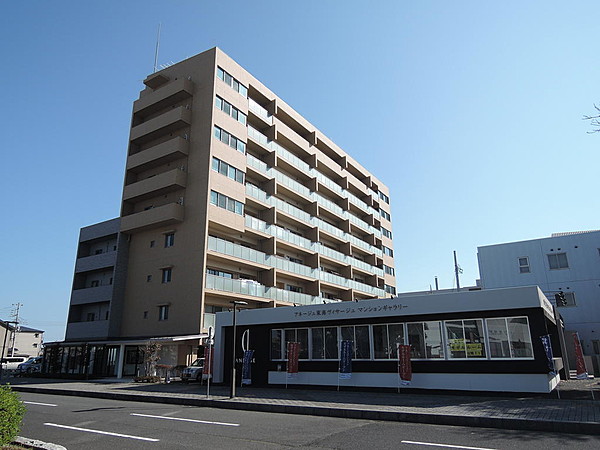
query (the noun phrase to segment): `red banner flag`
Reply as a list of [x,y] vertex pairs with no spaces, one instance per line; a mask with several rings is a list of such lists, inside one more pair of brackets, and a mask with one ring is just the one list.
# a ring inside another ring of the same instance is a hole
[[204,364],[202,373],[205,375],[212,375],[213,368],[214,362],[214,348],[212,347],[205,347],[204,350]]
[[296,342],[288,342],[287,345],[288,360],[287,367],[287,372],[289,375],[298,373],[298,361],[299,357],[300,343]]
[[587,379],[588,375],[583,354],[583,352],[579,338],[578,333],[574,332],[573,335],[576,357],[577,375],[577,379]]
[[398,344],[397,353],[398,351],[398,371],[402,385],[409,385],[412,379],[412,371],[410,349],[410,345],[406,345]]

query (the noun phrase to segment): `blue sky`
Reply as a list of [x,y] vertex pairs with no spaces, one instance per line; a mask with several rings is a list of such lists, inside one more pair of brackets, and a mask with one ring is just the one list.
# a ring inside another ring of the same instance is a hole
[[159,63],[175,62],[218,45],[391,188],[398,291],[426,290],[438,275],[441,288],[454,287],[452,250],[456,250],[464,272],[460,284],[473,284],[478,276],[476,246],[547,236],[553,232],[600,228],[598,201],[600,154],[600,134],[590,135],[582,115],[594,113],[600,70],[596,57],[600,3],[544,1],[517,2],[443,1],[238,1],[212,2],[196,0],[93,2],[33,1],[4,3],[0,19],[2,163],[0,167],[0,186],[3,196],[0,318],[8,318],[12,303],[23,302],[22,316],[28,326],[47,330],[46,340],[63,339],[79,227],[118,216],[132,101],[143,87],[141,81],[152,71],[157,25],[163,23]]

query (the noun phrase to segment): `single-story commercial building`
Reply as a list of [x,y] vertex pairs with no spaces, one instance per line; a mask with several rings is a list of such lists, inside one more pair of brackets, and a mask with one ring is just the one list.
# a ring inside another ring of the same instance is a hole
[[[244,349],[255,350],[251,368],[251,385],[342,386],[368,388],[399,388],[397,344],[410,345],[412,379],[409,388],[476,391],[549,392],[559,383],[559,374],[552,372],[541,336],[549,336],[553,351],[555,372],[561,371],[564,343],[560,318],[538,287],[530,287],[444,293],[423,293],[410,296],[306,306],[241,310],[237,312],[236,353],[238,386],[241,381],[241,363]],[[232,327],[233,313],[221,312],[216,317],[214,381],[229,383],[233,356]],[[352,372],[349,379],[339,379],[340,343],[343,339],[352,341]],[[293,376],[287,374],[287,342],[299,342],[298,373]]]

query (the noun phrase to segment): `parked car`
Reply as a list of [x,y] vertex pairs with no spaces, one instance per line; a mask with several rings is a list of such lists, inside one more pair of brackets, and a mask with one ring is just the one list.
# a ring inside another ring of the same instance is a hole
[[22,363],[26,361],[27,361],[28,357],[20,356],[15,356],[13,357],[6,357],[1,359],[0,362],[1,365],[3,370],[17,370],[18,366]]
[[36,357],[33,357],[22,363],[18,365],[18,370],[19,374],[32,373],[36,373],[41,371],[42,359],[44,359],[40,356]]
[[202,381],[202,376],[204,365],[204,358],[197,358],[191,365],[186,367],[182,372],[181,377],[182,381],[187,382],[191,380]]

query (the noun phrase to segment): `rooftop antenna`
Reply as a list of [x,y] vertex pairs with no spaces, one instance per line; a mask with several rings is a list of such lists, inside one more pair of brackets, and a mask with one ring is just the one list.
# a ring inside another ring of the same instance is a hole
[[157,65],[159,49],[160,36],[161,28],[161,23],[159,23],[157,37],[155,52],[154,67],[153,73],[156,73],[157,69]]

